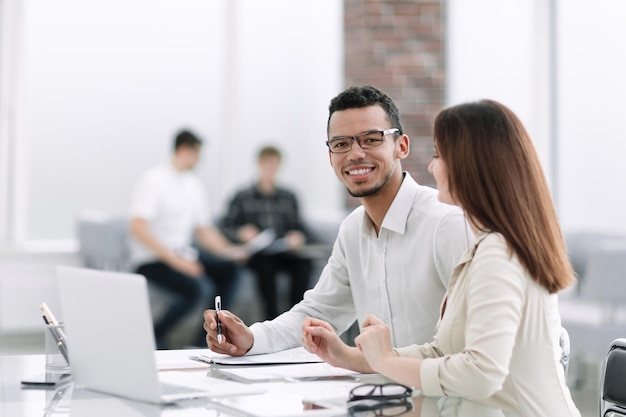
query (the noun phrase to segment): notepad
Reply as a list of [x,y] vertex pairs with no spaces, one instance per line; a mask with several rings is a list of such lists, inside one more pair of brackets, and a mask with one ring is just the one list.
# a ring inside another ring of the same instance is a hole
[[318,363],[323,362],[318,356],[307,351],[302,347],[300,347],[269,354],[249,355],[234,357],[220,354],[204,355],[193,355],[189,357],[192,360],[204,362],[212,365],[235,366],[249,367],[252,366],[287,365]]

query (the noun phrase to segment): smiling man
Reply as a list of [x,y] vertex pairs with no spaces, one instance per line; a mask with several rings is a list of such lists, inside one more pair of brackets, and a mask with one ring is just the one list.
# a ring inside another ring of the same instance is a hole
[[397,107],[388,95],[372,86],[360,86],[347,89],[331,100],[327,128],[330,165],[351,195],[358,198],[361,204],[342,223],[330,258],[316,286],[305,293],[302,301],[273,320],[254,324],[249,328],[232,313],[222,311],[220,318],[225,341],[217,343],[215,313],[212,309],[204,312],[208,346],[214,351],[236,355],[273,352],[299,346],[301,342],[301,328],[306,316],[328,321],[339,334],[348,329],[356,319],[361,324],[368,314],[376,314],[391,328],[393,346],[402,346],[408,343],[424,343],[432,339],[442,299],[452,270],[463,253],[473,242],[462,213],[458,208],[438,202],[436,190],[416,183],[407,172],[403,172],[401,163],[409,154],[409,137],[403,132]]

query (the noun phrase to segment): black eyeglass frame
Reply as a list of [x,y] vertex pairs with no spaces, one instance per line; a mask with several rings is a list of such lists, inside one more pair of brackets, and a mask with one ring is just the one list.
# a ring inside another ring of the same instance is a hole
[[[330,152],[334,154],[340,154],[349,152],[352,148],[354,142],[356,141],[361,149],[365,150],[375,148],[381,145],[384,141],[385,136],[389,134],[395,133],[399,133],[401,129],[395,128],[389,128],[391,129],[379,130],[372,130],[365,132],[359,134],[354,136],[342,136],[334,137],[326,141],[326,144]],[[376,144],[372,146],[367,146],[365,148],[361,142],[361,138],[365,136],[373,134],[374,133],[379,133],[382,135],[380,141]],[[346,140],[348,139],[350,140],[349,145],[345,150],[337,151],[331,147],[332,143],[338,140]]]
[[403,415],[408,412],[413,410],[413,403],[410,398],[400,398],[402,399],[397,399],[382,401],[377,401],[373,404],[362,404],[362,402],[356,402],[348,407],[348,413],[350,417],[360,417],[364,416],[381,417],[397,417]]
[[[348,402],[364,400],[372,400],[385,401],[403,399],[411,397],[413,393],[412,388],[398,383],[390,383],[378,384],[368,383],[366,384],[362,384],[355,387],[350,390]],[[403,389],[404,391],[397,394],[391,394],[387,395],[383,394],[384,387],[397,387]],[[355,390],[361,390],[367,387],[371,387],[371,390],[366,395],[359,395],[355,394]],[[374,394],[378,390],[380,394]]]

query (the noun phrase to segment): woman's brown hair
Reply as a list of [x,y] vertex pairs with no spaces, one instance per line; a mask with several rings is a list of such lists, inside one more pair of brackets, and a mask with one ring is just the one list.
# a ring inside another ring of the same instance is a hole
[[489,100],[458,105],[441,111],[435,120],[434,137],[438,153],[445,163],[448,171],[448,185],[450,194],[469,216],[470,221],[484,229],[502,234],[511,249],[518,257],[535,281],[554,294],[574,283],[574,273],[568,258],[563,238],[551,196],[536,152],[529,136],[521,122],[512,111],[500,103]]

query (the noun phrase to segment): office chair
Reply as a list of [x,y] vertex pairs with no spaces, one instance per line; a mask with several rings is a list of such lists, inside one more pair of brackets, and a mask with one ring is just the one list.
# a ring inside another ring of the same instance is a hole
[[101,212],[93,211],[85,211],[78,216],[77,223],[77,236],[80,246],[80,255],[85,267],[96,269],[119,271],[128,271],[130,259],[129,244],[129,218],[125,216],[116,216]]
[[602,381],[600,397],[600,417],[609,417],[626,416],[626,338],[621,338],[613,341],[610,346],[605,360]]
[[606,243],[612,244],[626,243],[626,235],[601,233],[602,232],[578,231],[571,231],[563,233],[564,235],[570,260],[578,278],[578,282],[574,292],[579,295],[582,289],[583,283],[586,279],[587,271],[589,267],[590,261],[597,251],[599,247]]

